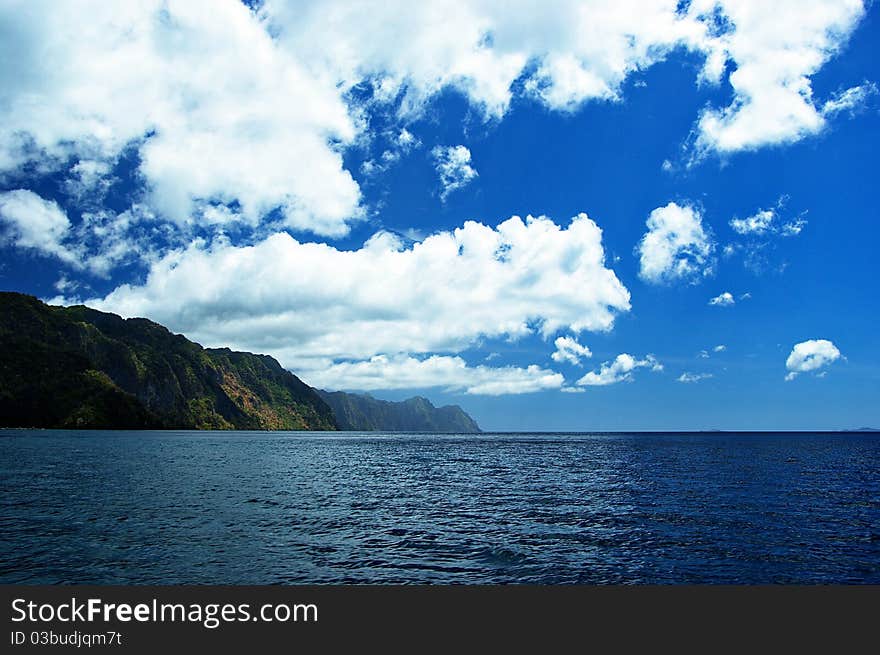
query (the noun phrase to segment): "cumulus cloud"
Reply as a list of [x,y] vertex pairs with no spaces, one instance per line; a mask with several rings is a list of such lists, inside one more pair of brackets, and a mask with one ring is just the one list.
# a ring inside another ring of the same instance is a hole
[[793,379],[799,374],[818,370],[832,363],[841,357],[841,353],[831,341],[823,339],[809,340],[795,344],[792,351],[786,361],[786,368],[788,372],[785,378],[788,382]]
[[551,356],[553,360],[560,363],[567,362],[573,365],[580,365],[582,358],[588,358],[592,357],[592,351],[587,347],[582,345],[575,339],[571,337],[561,336],[556,339],[554,343],[556,350]]
[[435,355],[423,358],[399,354],[393,356],[379,355],[366,360],[337,362],[324,366],[297,370],[298,375],[309,384],[320,388],[353,390],[408,389],[440,387],[449,392],[462,392],[478,395],[507,395],[528,393],[561,388],[564,382],[563,375],[535,365],[524,367],[489,367],[484,365],[470,366],[460,357]]
[[587,373],[575,383],[579,386],[605,386],[633,379],[632,372],[639,368],[647,368],[652,371],[660,371],[664,369],[652,354],[640,360],[626,353],[622,353],[611,362],[604,362],[598,371],[592,371]]
[[315,53],[321,53],[320,64],[345,85],[352,86],[364,79],[373,80],[380,98],[403,98],[401,111],[415,114],[439,89],[454,88],[466,96],[472,104],[492,119],[503,116],[512,100],[514,82],[526,73],[522,90],[553,109],[570,110],[591,99],[615,99],[624,80],[631,73],[663,59],[671,48],[697,41],[706,33],[698,20],[677,14],[675,3],[667,0],[648,3],[635,1],[583,3],[560,1],[541,12],[531,1],[500,2],[480,0],[413,3],[396,0],[378,5],[368,2],[327,3],[315,1],[293,2],[266,0],[261,13],[281,42],[299,58],[315,59]]
[[[626,79],[683,48],[705,59],[700,82],[730,84],[731,104],[708,108],[695,123],[697,150],[728,152],[793,141],[821,130],[829,118],[857,106],[873,88],[866,82],[818,104],[812,93],[810,77],[839,52],[865,11],[858,0],[828,0],[744,3],[727,0],[695,0],[684,5],[676,0],[603,0],[588,3],[560,0],[538,10],[533,1],[335,2],[265,0],[255,12],[236,0],[154,0],[96,3],[11,0],[0,7],[0,59],[16,63],[0,72],[0,172],[20,171],[30,165],[63,172],[78,191],[100,191],[109,169],[129,147],[136,152],[150,207],[158,216],[182,226],[210,220],[209,207],[235,208],[225,216],[246,227],[271,218],[287,228],[340,237],[364,214],[360,189],[343,162],[344,148],[369,139],[370,111],[393,109],[401,124],[423,113],[430,100],[444,89],[456,89],[489,120],[503,118],[515,92],[531,96],[552,110],[573,111],[589,100],[617,101]],[[358,87],[374,90],[366,101],[349,92]]]
[[449,194],[465,186],[479,175],[471,164],[471,154],[469,149],[461,144],[456,146],[437,146],[432,151],[432,155],[441,184],[440,198],[445,201]]
[[90,306],[128,316],[147,316],[207,345],[222,345],[271,354],[293,370],[312,368],[309,359],[364,360],[377,355],[460,352],[482,337],[518,338],[537,332],[547,338],[563,329],[578,332],[610,330],[617,314],[630,310],[630,293],[606,265],[600,227],[582,213],[565,228],[544,217],[511,218],[494,227],[470,221],[454,231],[437,233],[407,247],[394,235],[379,232],[359,249],[346,252],[321,243],[302,243],[281,232],[252,246],[236,247],[220,239],[211,244],[196,243],[153,262],[143,285],[122,285],[103,298],[89,299]]
[[137,148],[152,207],[166,219],[182,224],[198,219],[200,207],[206,202],[237,203],[239,220],[254,224],[271,211],[278,210],[287,226],[327,235],[344,235],[348,223],[360,216],[360,190],[344,166],[337,146],[352,143],[358,133],[356,124],[334,80],[322,76],[281,49],[251,12],[240,2],[199,0],[125,3],[59,3],[31,1],[3,3],[0,15],[6,37],[0,43],[0,59],[17,62],[0,76],[0,171],[11,171],[34,159],[63,169],[69,159],[97,162],[70,172],[82,184],[133,144]]
[[683,383],[696,383],[701,381],[707,379],[714,377],[712,373],[699,373],[683,372],[677,379],[678,382]]
[[70,232],[70,222],[65,212],[56,202],[47,200],[29,190],[19,189],[0,193],[0,224],[4,228],[0,234],[0,239],[18,248],[37,250],[43,254],[54,256],[69,264],[80,266],[80,257],[63,244]]
[[695,124],[697,150],[728,152],[793,141],[821,130],[830,112],[815,104],[809,78],[839,52],[865,12],[859,0],[815,0],[807,4],[794,0],[775,3],[744,3],[733,0],[693,0],[684,6],[676,0],[637,0],[582,2],[558,0],[539,12],[531,0],[410,3],[328,2],[266,0],[260,14],[295,58],[311,61],[349,88],[364,79],[373,80],[379,98],[402,98],[401,111],[415,114],[442,88],[456,88],[488,117],[499,118],[508,110],[518,78],[524,92],[557,111],[573,111],[589,100],[618,101],[623,83],[629,76],[664,60],[675,48],[684,48],[704,57],[700,83],[729,84],[733,98],[728,106],[708,108]]
[[723,344],[718,344],[720,345],[716,345],[713,349],[713,353],[714,352],[718,353],[726,351],[727,347]]
[[[732,103],[723,108],[710,108],[703,112],[697,124],[697,150],[713,150],[721,153],[752,149],[767,145],[790,143],[821,131],[826,126],[826,115],[831,113],[815,103],[810,77],[845,46],[847,37],[864,14],[864,4],[858,0],[818,0],[808,3],[792,0],[771,3],[705,0],[696,0],[690,4],[689,13],[718,17],[730,26],[707,41],[707,63],[703,77],[711,82],[721,80],[727,62],[734,65],[727,79],[734,95]],[[849,96],[854,103],[857,93],[853,92]]]
[[717,296],[710,299],[708,304],[714,306],[731,306],[735,304],[734,296],[729,292],[723,292]]
[[696,280],[712,273],[714,265],[712,254],[714,247],[714,242],[702,223],[702,215],[697,208],[687,205],[681,206],[672,201],[668,205],[654,209],[646,222],[648,229],[636,249],[640,259],[640,275],[645,281],[656,284],[672,282],[678,280]]

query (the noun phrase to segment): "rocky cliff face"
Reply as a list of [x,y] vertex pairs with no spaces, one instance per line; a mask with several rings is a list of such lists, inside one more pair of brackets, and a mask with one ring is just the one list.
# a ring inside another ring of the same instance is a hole
[[336,430],[332,409],[315,392],[271,357],[220,349],[207,349],[146,319],[127,319],[81,306],[51,307],[32,297],[15,293],[0,293],[0,427],[35,427]]

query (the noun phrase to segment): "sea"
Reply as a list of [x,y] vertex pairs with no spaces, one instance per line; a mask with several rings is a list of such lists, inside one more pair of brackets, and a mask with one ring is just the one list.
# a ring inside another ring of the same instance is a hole
[[0,430],[0,583],[29,584],[498,584],[773,584],[880,583],[880,435],[867,433],[487,433],[478,435],[350,433],[67,431]]

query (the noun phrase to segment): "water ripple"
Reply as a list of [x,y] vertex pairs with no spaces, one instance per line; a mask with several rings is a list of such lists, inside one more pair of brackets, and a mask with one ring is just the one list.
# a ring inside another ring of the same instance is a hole
[[679,435],[356,435],[236,433],[0,431],[0,583],[204,584],[341,583],[880,583],[880,437],[853,434]]

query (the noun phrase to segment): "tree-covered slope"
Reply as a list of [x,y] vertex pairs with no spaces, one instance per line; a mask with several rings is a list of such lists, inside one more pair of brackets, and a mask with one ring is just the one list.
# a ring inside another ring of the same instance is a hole
[[0,292],[0,426],[29,427],[241,429],[336,429],[332,410],[314,391],[270,357],[221,349],[206,349],[146,319],[128,319],[80,306],[55,308],[24,294]]
[[333,409],[339,428],[343,430],[386,431],[416,431],[472,433],[481,431],[476,422],[458,406],[435,407],[431,402],[422,397],[416,397],[400,402],[382,401],[369,396],[342,392],[319,391],[320,395]]

